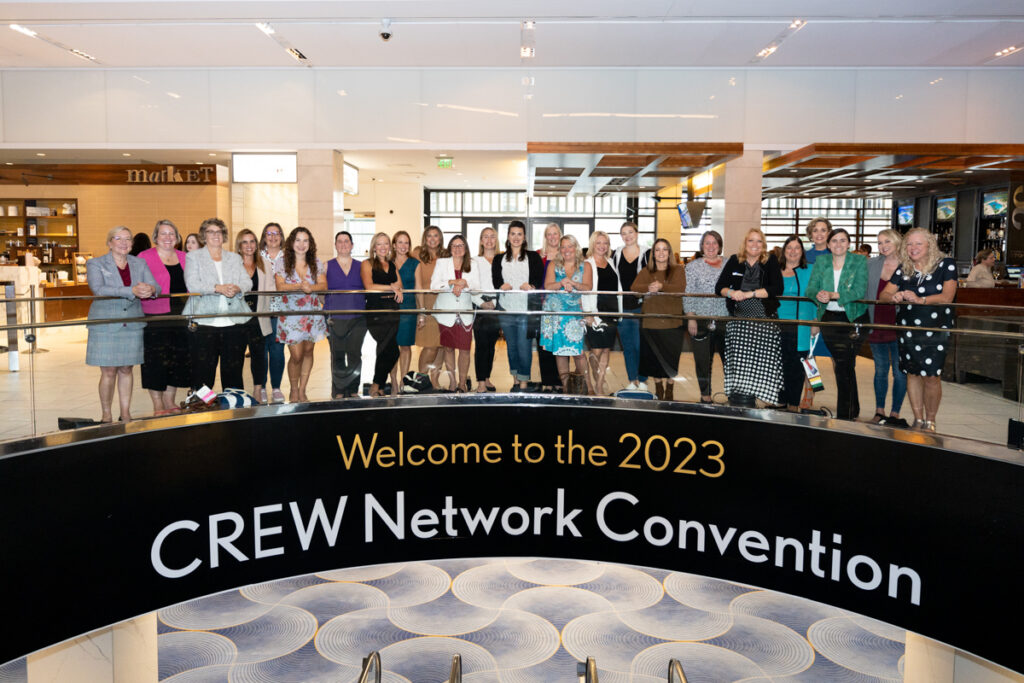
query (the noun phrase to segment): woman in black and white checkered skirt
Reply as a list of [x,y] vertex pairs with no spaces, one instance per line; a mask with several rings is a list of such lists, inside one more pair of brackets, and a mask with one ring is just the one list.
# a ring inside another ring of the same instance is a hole
[[740,251],[731,257],[723,268],[715,289],[719,294],[727,299],[729,314],[738,319],[727,322],[724,377],[725,392],[732,404],[753,406],[756,398],[767,404],[777,404],[783,381],[780,345],[780,331],[776,324],[745,321],[741,318],[775,318],[779,304],[777,297],[782,294],[784,284],[779,263],[768,255],[764,233],[755,228],[748,231]]

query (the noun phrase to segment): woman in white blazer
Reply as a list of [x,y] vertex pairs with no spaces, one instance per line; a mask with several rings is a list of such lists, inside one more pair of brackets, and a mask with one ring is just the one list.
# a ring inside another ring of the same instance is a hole
[[245,324],[250,318],[250,310],[242,295],[252,290],[252,282],[239,255],[223,248],[228,236],[226,225],[216,217],[202,222],[200,236],[206,246],[189,254],[186,261],[185,280],[190,293],[203,295],[189,298],[184,315],[223,314],[215,317],[197,319],[192,339],[193,390],[203,385],[212,388],[215,383],[218,361],[220,365],[222,389],[244,389],[242,374],[247,337]]
[[[253,396],[258,403],[266,403],[269,399],[265,388],[268,370],[267,355],[265,351],[265,336],[270,334],[272,328],[269,316],[250,318],[245,325],[250,361],[250,367],[253,383]],[[254,232],[248,229],[242,229],[235,237],[235,252],[242,257],[243,266],[250,278],[253,291],[266,291],[275,289],[273,282],[274,274],[266,271],[266,260],[259,255],[258,239]],[[269,296],[250,295],[244,298],[250,310],[257,313],[269,312]]]
[[479,268],[475,268],[465,238],[458,234],[449,241],[448,251],[452,256],[438,260],[431,279],[431,289],[440,291],[435,304],[435,310],[458,310],[458,313],[434,313],[440,328],[441,343],[448,368],[456,367],[455,358],[458,349],[458,367],[457,390],[461,392],[469,392],[468,375],[472,339],[473,301],[469,290],[480,290]]

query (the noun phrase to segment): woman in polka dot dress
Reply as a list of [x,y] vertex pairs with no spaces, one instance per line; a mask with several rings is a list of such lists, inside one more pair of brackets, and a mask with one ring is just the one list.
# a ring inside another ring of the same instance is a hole
[[900,368],[907,374],[908,382],[907,391],[915,419],[914,428],[935,432],[935,420],[942,394],[941,375],[949,343],[949,333],[918,330],[912,328],[952,328],[954,323],[952,304],[956,294],[957,276],[955,262],[940,252],[934,235],[922,228],[914,228],[907,233],[899,249],[900,264],[889,283],[880,295],[880,301],[901,304],[898,308],[897,323],[910,329],[900,331],[898,338]]

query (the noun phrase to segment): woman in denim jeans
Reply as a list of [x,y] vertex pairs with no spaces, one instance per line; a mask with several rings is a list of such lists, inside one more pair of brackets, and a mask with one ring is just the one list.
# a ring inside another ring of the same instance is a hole
[[[272,393],[270,399],[271,403],[283,403],[285,398],[280,388],[285,367],[284,344],[277,341],[277,315],[269,318],[271,325],[271,333],[265,337],[264,352],[267,356]],[[263,229],[259,243],[259,252],[264,261],[264,271],[273,274],[276,260],[283,254],[283,234],[281,226],[275,222],[269,222]],[[280,297],[269,297],[268,310],[273,311],[281,311]],[[270,277],[267,283],[269,289],[275,289],[274,277]]]
[[[909,426],[899,415],[907,389],[907,375],[900,370],[898,360],[897,331],[893,330],[882,330],[872,329],[868,338],[875,366],[874,385],[877,408],[872,422],[903,427]],[[902,238],[898,232],[888,229],[880,232],[878,236],[879,255],[868,262],[868,298],[877,299],[899,265],[898,253]],[[869,310],[872,323],[885,324],[896,324],[896,307],[892,305],[870,305]],[[885,411],[885,405],[890,367],[893,378],[892,402],[888,417]]]
[[[491,266],[491,275],[494,288],[502,290],[498,303],[502,311],[528,311],[528,294],[520,293],[542,288],[544,272],[542,259],[538,253],[527,249],[526,242],[526,229],[523,221],[513,220],[509,225],[505,252],[494,257]],[[506,341],[509,365],[513,380],[512,392],[526,391],[531,376],[532,360],[532,345],[527,336],[527,315],[500,315],[499,322]]]
[[[624,222],[619,230],[624,245],[614,253],[613,260],[615,269],[619,276],[622,291],[630,291],[637,274],[647,263],[651,252],[642,252],[637,243],[638,237],[638,228],[633,222]],[[639,375],[640,347],[640,318],[623,317],[619,322],[618,329],[628,380],[627,390],[647,391],[646,377]],[[641,313],[640,301],[634,296],[624,296],[622,303],[623,313]]]

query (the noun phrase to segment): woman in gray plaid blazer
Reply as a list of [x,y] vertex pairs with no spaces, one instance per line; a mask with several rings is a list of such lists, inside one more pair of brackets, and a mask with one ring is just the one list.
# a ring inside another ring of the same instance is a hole
[[[143,318],[140,299],[155,297],[160,294],[160,289],[147,265],[142,259],[129,255],[133,234],[123,225],[110,230],[107,236],[108,254],[88,261],[86,265],[88,285],[94,295],[115,298],[92,301],[88,315],[89,320],[135,318]],[[86,364],[102,368],[99,389],[103,422],[112,422],[111,409],[115,382],[117,386],[121,420],[131,420],[130,406],[133,383],[132,366],[143,362],[143,329],[146,323],[139,321],[89,325]]]

